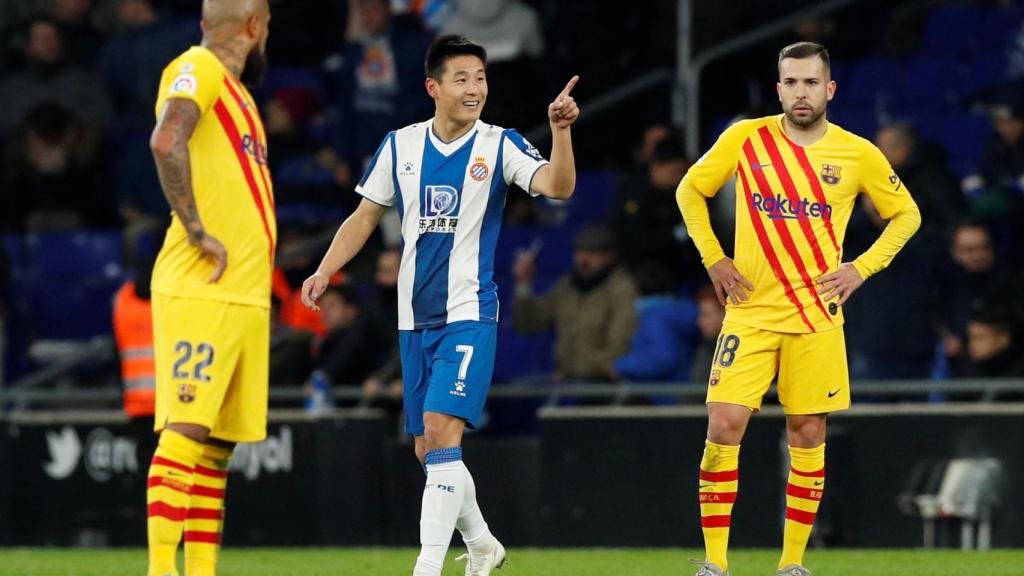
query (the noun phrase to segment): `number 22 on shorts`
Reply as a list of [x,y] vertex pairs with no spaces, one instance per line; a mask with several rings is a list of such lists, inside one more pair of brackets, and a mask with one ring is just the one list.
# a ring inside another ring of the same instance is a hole
[[[210,376],[204,371],[212,365],[214,358],[214,347],[207,343],[200,343],[194,347],[192,343],[183,340],[176,343],[175,348],[176,360],[173,366],[173,371],[172,375],[174,379],[191,379],[202,382],[210,382]],[[194,353],[197,359],[191,372],[184,368],[192,358]]]

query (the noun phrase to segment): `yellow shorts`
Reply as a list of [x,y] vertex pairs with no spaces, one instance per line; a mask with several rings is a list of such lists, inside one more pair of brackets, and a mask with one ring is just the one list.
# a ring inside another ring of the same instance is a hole
[[764,396],[776,375],[779,399],[786,414],[817,414],[847,409],[850,405],[850,392],[844,333],[842,327],[823,332],[804,334],[775,333],[725,320],[714,356],[706,401],[736,404],[759,410]]
[[203,425],[211,430],[211,437],[234,442],[251,442],[265,439],[268,401],[269,345],[269,309],[254,306],[153,294],[152,301],[156,382],[155,431],[161,431],[167,423],[187,423]]

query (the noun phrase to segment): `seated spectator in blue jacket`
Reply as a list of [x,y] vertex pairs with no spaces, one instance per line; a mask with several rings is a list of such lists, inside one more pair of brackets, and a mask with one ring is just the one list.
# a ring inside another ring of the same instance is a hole
[[629,352],[615,360],[615,370],[622,379],[633,381],[664,382],[675,382],[689,380],[690,358],[697,336],[697,307],[691,299],[675,297],[675,286],[671,272],[665,265],[654,261],[648,261],[640,266],[636,273],[636,283],[640,295],[635,302],[638,323]]
[[694,350],[691,359],[691,366],[688,381],[702,385],[706,384],[709,380],[715,352],[724,321],[725,310],[714,289],[711,285],[705,285],[696,293],[697,319],[697,325],[700,335],[700,341]]
[[338,57],[329,58],[326,65],[330,74],[336,79],[337,147],[338,163],[335,170],[335,183],[346,188],[351,187],[361,175],[365,163],[374,153],[387,133],[395,128],[421,120],[433,114],[433,103],[425,91],[423,62],[432,37],[414,25],[393,18],[388,0],[355,0],[364,36],[346,45]]

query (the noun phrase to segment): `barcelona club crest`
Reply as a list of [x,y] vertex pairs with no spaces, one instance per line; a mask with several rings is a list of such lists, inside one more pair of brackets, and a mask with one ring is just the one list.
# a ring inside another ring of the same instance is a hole
[[183,403],[190,403],[194,401],[196,396],[196,385],[183,383],[178,386],[178,394],[179,400]]
[[709,382],[709,386],[714,386],[718,384],[720,380],[720,371],[717,369],[713,369],[710,374]]
[[841,178],[841,167],[836,165],[828,164],[822,164],[821,179],[826,183],[830,185],[835,185],[839,183]]

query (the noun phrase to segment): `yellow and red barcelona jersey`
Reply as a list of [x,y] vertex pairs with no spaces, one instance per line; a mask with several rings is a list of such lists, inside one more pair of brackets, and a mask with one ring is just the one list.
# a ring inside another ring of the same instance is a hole
[[266,133],[252,97],[211,51],[202,47],[192,47],[168,65],[163,72],[156,107],[158,119],[168,99],[176,98],[191,100],[198,105],[201,116],[189,143],[193,192],[199,215],[206,232],[222,242],[228,253],[228,264],[224,274],[215,285],[208,282],[215,262],[189,243],[185,229],[175,213],[154,269],[152,290],[157,293],[181,297],[217,300],[266,307],[270,306],[272,268],[277,235],[273,191],[267,159]]
[[[831,123],[821,140],[805,148],[789,140],[782,129],[782,115],[738,122],[726,130],[710,150],[688,172],[679,188],[692,187],[705,197],[712,197],[735,174],[736,184],[735,267],[756,286],[746,302],[727,305],[729,320],[774,332],[801,333],[824,331],[843,325],[842,311],[835,301],[825,302],[817,293],[815,280],[837,269],[841,263],[843,238],[859,192],[867,194],[885,220],[914,206],[914,201],[881,152],[870,142]],[[694,238],[708,267],[724,255],[715,239]]]

